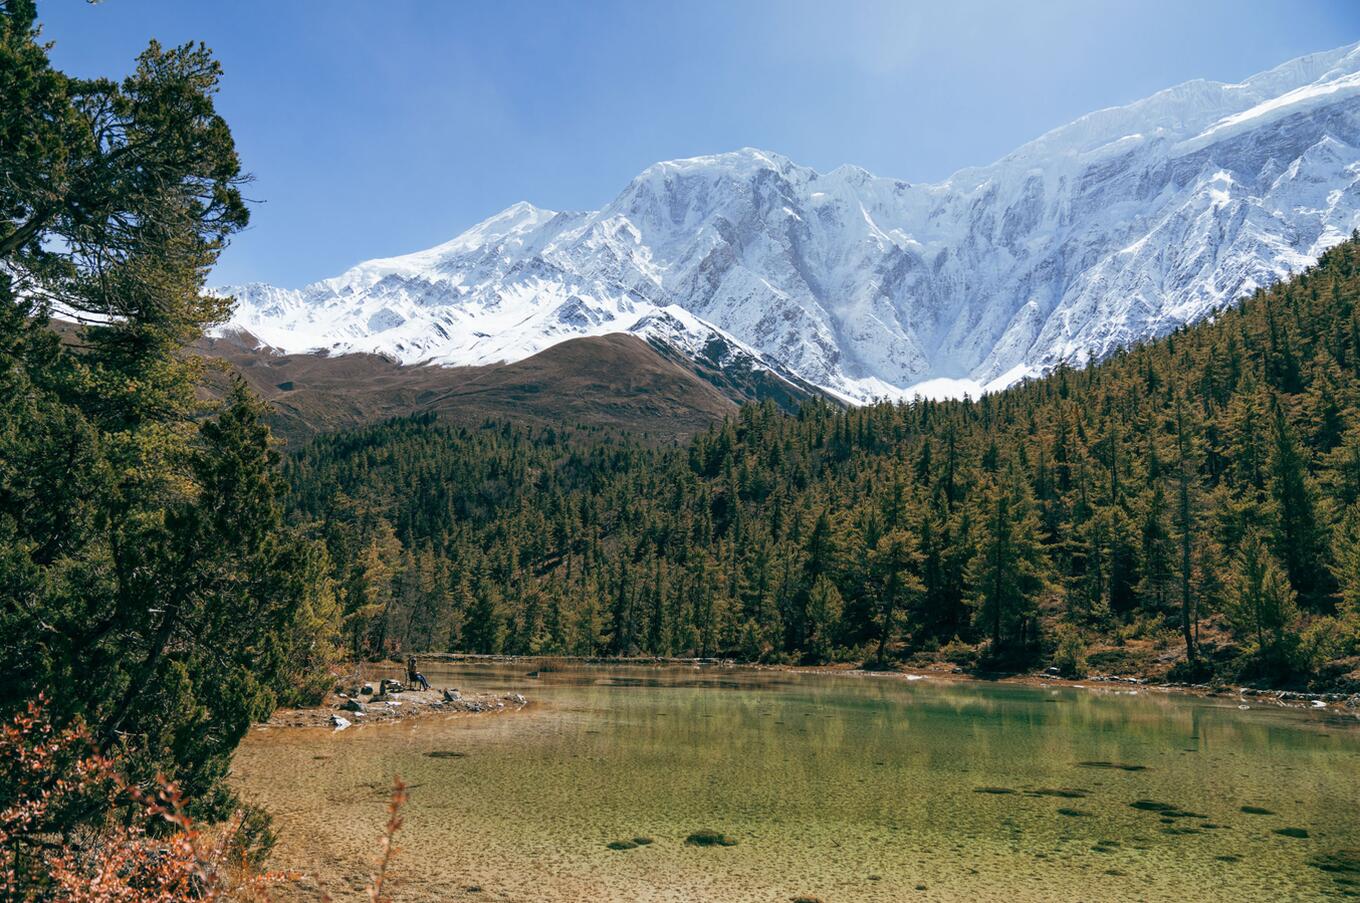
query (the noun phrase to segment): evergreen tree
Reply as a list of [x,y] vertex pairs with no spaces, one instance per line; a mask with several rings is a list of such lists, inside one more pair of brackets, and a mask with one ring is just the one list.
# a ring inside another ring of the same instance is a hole
[[469,651],[484,654],[500,654],[504,651],[505,631],[504,617],[501,607],[499,590],[488,580],[483,579],[479,584],[466,620],[463,633],[464,647]]
[[970,597],[978,626],[989,633],[994,657],[1024,641],[1026,628],[1036,613],[1039,600],[1048,587],[1048,562],[1039,540],[1039,524],[1032,493],[1016,466],[1012,465],[985,482],[980,494],[975,524],[974,553],[968,569]]
[[1253,643],[1260,668],[1267,673],[1278,674],[1290,668],[1290,658],[1298,639],[1295,627],[1298,611],[1295,592],[1290,585],[1286,574],[1257,534],[1252,533],[1247,538],[1237,557],[1225,611],[1235,631]]
[[[126,80],[74,79],[52,68],[38,36],[33,2],[0,2],[0,315],[0,676],[7,688],[1,717],[43,692],[59,724],[84,719],[105,751],[120,750],[134,781],[162,772],[191,795],[196,815],[222,816],[232,804],[223,780],[232,751],[252,720],[265,717],[279,698],[314,691],[333,651],[333,599],[322,551],[282,526],[276,465],[262,408],[237,382],[219,406],[202,401],[203,364],[187,347],[227,315],[231,301],[203,293],[203,281],[224,243],[248,221],[239,188],[243,179],[229,129],[213,107],[220,69],[205,47],[149,45]],[[55,305],[84,327],[56,326],[48,318]]]
[[344,626],[350,650],[356,660],[369,656],[380,656],[388,652],[389,615],[394,601],[394,582],[403,550],[390,523],[378,517],[373,531],[349,570],[344,593]]
[[1188,406],[1182,396],[1176,398],[1175,419],[1177,458],[1175,474],[1176,480],[1176,530],[1178,538],[1179,568],[1178,579],[1181,629],[1188,664],[1193,674],[1197,669],[1197,639],[1199,619],[1196,594],[1194,590],[1194,555],[1198,530],[1198,492],[1197,473],[1199,465],[1198,445]]
[[838,590],[829,578],[820,576],[810,592],[808,608],[809,634],[807,656],[814,663],[824,663],[831,660],[834,649],[834,639],[838,631],[843,602]]
[[1282,407],[1277,399],[1272,406],[1271,492],[1276,514],[1275,551],[1283,562],[1292,584],[1300,596],[1316,605],[1320,604],[1330,590],[1326,531],[1317,509],[1316,490],[1307,468],[1305,457],[1286,418]]
[[873,548],[869,563],[875,601],[876,661],[879,667],[884,667],[887,646],[897,639],[901,614],[908,609],[924,588],[917,573],[922,558],[915,536],[905,530],[894,529],[881,537]]

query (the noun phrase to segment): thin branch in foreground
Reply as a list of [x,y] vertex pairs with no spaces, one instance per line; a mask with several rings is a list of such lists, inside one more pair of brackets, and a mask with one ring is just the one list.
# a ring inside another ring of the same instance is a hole
[[380,853],[375,872],[371,877],[368,889],[368,896],[371,903],[391,903],[391,897],[385,893],[390,863],[398,851],[394,843],[395,835],[402,825],[401,809],[408,799],[407,786],[399,777],[394,777],[392,794],[387,808],[388,820],[380,840]]

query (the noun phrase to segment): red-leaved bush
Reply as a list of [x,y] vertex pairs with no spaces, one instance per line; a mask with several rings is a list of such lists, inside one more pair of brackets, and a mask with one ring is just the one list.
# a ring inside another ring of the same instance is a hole
[[[0,899],[22,903],[174,903],[178,901],[270,901],[270,887],[298,880],[298,876],[254,869],[247,854],[232,855],[241,816],[206,832],[196,827],[185,813],[184,800],[176,784],[159,778],[152,790],[129,785],[119,775],[114,760],[98,753],[85,728],[79,723],[60,729],[51,724],[41,697],[0,729]],[[378,860],[367,889],[370,903],[391,903],[389,866],[397,851],[393,839],[402,822],[400,811],[407,797],[405,784],[396,778]]]

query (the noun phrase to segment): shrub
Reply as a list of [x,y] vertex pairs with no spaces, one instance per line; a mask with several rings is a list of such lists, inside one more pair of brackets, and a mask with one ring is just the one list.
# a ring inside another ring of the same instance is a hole
[[1064,678],[1079,678],[1087,673],[1087,649],[1086,644],[1079,630],[1073,624],[1059,624],[1055,631],[1056,647],[1053,654],[1053,664]]
[[1303,630],[1295,654],[1295,663],[1300,670],[1313,672],[1326,662],[1343,658],[1353,653],[1356,648],[1356,638],[1351,624],[1344,618],[1325,616],[1316,619]]
[[945,660],[965,668],[975,667],[978,661],[978,653],[975,647],[962,641],[956,636],[940,649],[940,654]]
[[[230,900],[270,901],[269,885],[295,879],[258,870],[274,841],[268,814],[250,806],[238,812],[223,829],[206,835],[186,815],[186,801],[177,785],[158,777],[153,791],[129,784],[117,773],[117,761],[98,752],[80,721],[60,729],[52,723],[41,696],[0,730],[0,898],[12,903],[58,900],[64,903],[180,903],[185,900],[225,903]],[[399,778],[394,783],[377,866],[369,882],[368,896],[372,903],[391,903],[385,887],[407,790]],[[85,829],[73,834],[68,828],[76,823]]]

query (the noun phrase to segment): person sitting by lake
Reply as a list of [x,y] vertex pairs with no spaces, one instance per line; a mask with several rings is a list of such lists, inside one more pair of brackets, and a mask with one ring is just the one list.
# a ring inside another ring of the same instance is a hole
[[430,690],[430,685],[425,676],[417,670],[417,662],[415,656],[409,656],[407,664],[407,681],[409,685],[414,686],[418,683],[423,690]]

